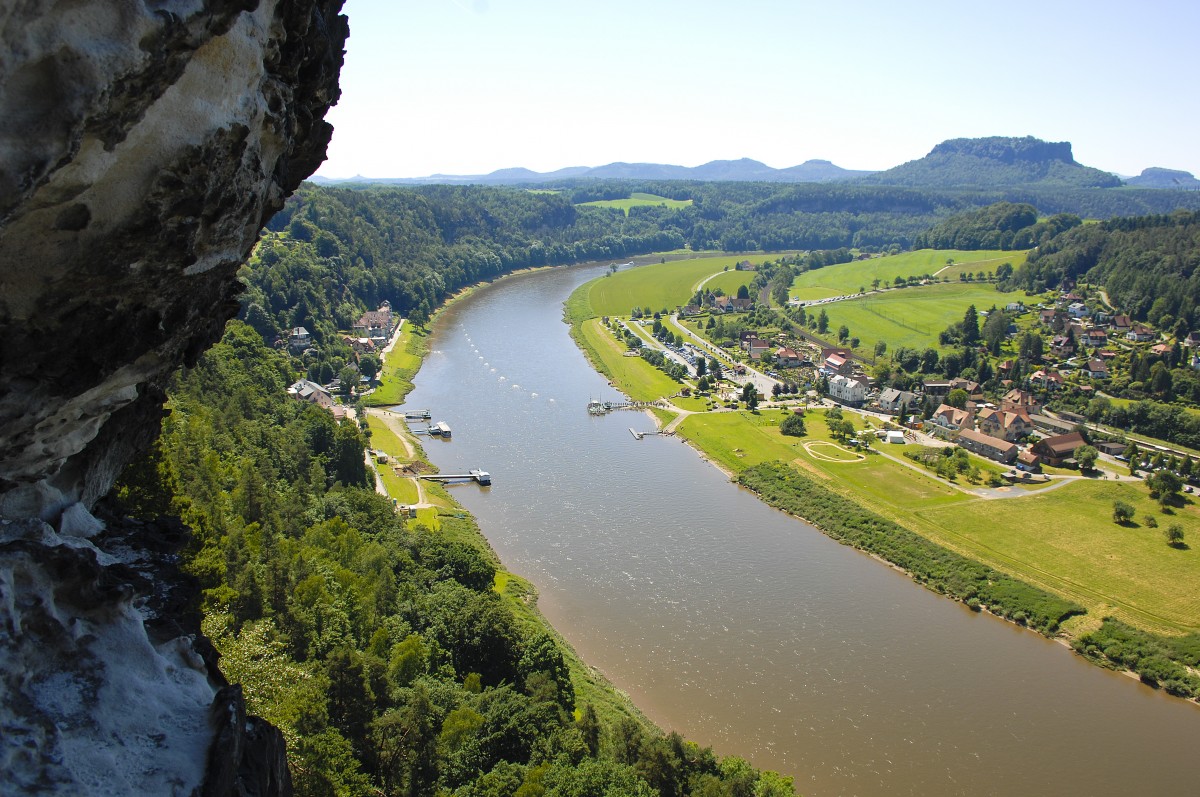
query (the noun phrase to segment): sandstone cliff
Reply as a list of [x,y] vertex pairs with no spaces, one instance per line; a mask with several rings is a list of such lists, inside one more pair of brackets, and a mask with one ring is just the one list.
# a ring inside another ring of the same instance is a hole
[[246,715],[237,689],[225,683],[198,628],[186,586],[172,574],[173,553],[186,530],[93,516],[94,507],[127,460],[158,431],[165,377],[213,343],[236,306],[235,273],[270,215],[323,158],[332,130],[322,117],[338,97],[337,80],[347,28],[340,0],[28,1],[0,6],[0,511],[0,782],[17,790],[101,794],[279,793],[289,791],[278,733]]

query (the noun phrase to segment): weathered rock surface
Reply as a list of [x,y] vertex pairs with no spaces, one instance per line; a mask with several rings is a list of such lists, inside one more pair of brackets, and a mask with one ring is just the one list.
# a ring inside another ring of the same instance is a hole
[[289,790],[278,732],[246,715],[239,691],[225,683],[198,628],[192,593],[170,571],[183,531],[158,525],[105,527],[91,512],[128,459],[157,433],[166,376],[213,343],[236,308],[236,273],[266,220],[322,160],[332,130],[322,118],[335,99],[347,28],[339,0],[25,0],[0,4],[0,517],[0,782],[22,790],[98,794],[284,793]]

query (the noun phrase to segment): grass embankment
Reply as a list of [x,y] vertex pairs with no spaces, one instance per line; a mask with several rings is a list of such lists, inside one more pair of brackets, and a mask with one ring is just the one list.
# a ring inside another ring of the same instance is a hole
[[832,538],[877,555],[905,570],[916,580],[931,589],[963,601],[972,607],[984,606],[990,611],[1022,624],[1026,624],[1048,635],[1056,633],[1062,621],[1084,611],[1083,607],[1013,578],[935,544],[825,487],[781,462],[759,464],[744,471],[737,480],[772,505],[808,520]]
[[680,208],[692,205],[693,200],[676,200],[648,193],[634,192],[627,199],[609,200],[603,200],[581,203],[577,206],[585,207],[620,208],[628,217],[630,208],[642,206],[657,206],[671,208]]
[[[653,726],[628,697],[610,684],[599,672],[588,666],[537,609],[537,591],[531,583],[506,569],[471,515],[440,485],[434,482],[426,482],[423,486],[426,500],[436,506],[419,508],[412,524],[474,547],[481,551],[496,568],[495,589],[513,608],[518,621],[529,627],[544,630],[556,640],[570,669],[572,684],[575,690],[577,710],[590,703],[603,723],[612,728],[622,717],[629,717],[648,729]],[[389,406],[401,403],[414,386],[412,382],[426,353],[426,330],[405,325],[400,339],[384,359],[382,384],[372,395],[371,406]],[[417,458],[429,464],[420,446],[414,442],[405,444],[381,419],[368,415],[368,425],[372,432],[372,447],[408,458],[410,445]],[[404,505],[417,502],[416,487],[412,480],[395,476],[388,467],[382,467],[384,484],[390,496]]]

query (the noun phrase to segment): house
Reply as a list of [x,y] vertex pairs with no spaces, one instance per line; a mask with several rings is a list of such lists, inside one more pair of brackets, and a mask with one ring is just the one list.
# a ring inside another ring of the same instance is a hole
[[916,394],[894,388],[886,388],[881,393],[878,400],[882,410],[889,413],[899,413],[904,406],[912,407],[915,406],[918,400]]
[[924,430],[943,439],[950,439],[964,428],[969,428],[973,421],[973,417],[969,411],[952,407],[943,403],[924,424]]
[[1055,356],[1060,358],[1074,356],[1076,348],[1074,340],[1068,335],[1057,335],[1052,338],[1050,346],[1051,353]]
[[1106,345],[1108,341],[1107,334],[1101,329],[1093,328],[1085,331],[1082,337],[1082,341],[1083,345],[1093,348],[1100,348]]
[[1100,441],[1095,443],[1095,446],[1100,453],[1115,457],[1123,455],[1128,446],[1124,443],[1112,441]]
[[1046,326],[1051,326],[1054,324],[1058,311],[1054,308],[1042,308],[1039,314],[1040,323]]
[[979,411],[977,418],[978,430],[987,435],[1010,442],[1015,442],[1028,435],[1033,429],[1033,423],[1027,414],[1023,411],[1005,411],[988,408]]
[[714,298],[713,303],[713,309],[718,312],[724,313],[733,312],[734,308],[733,300],[727,296],[719,296]]
[[365,337],[375,341],[385,341],[390,337],[394,327],[394,321],[390,303],[385,300],[376,311],[369,311],[363,314],[360,318],[352,327],[352,331],[360,337]]
[[1191,331],[1183,341],[1183,346],[1190,348],[1195,348],[1200,347],[1200,332]]
[[1035,414],[1041,411],[1041,403],[1028,391],[1014,388],[1005,393],[1001,400],[1000,409],[1004,411],[1023,412],[1027,414]]
[[1106,363],[1100,359],[1090,359],[1082,369],[1082,373],[1086,376],[1092,379],[1109,379],[1109,372]]
[[754,304],[753,299],[747,298],[744,299],[735,297],[731,300],[734,311],[743,312],[753,309]]
[[1087,443],[1078,431],[1046,438],[1037,442],[1033,448],[1033,452],[1040,456],[1048,465],[1057,466],[1074,456],[1076,450]]
[[928,380],[923,383],[923,391],[926,395],[934,397],[944,397],[951,391],[951,382],[939,380]]
[[1019,452],[1018,446],[1013,443],[998,439],[971,429],[962,429],[956,439],[957,444],[967,450],[995,461],[1010,464],[1016,460]]
[[1023,449],[1018,454],[1016,463],[1016,467],[1021,470],[1034,473],[1040,472],[1041,468],[1041,457],[1036,454],[1030,449]]
[[1111,323],[1112,326],[1115,331],[1121,334],[1128,332],[1132,327],[1132,322],[1129,316],[1125,314],[1118,314],[1113,316]]
[[776,362],[780,367],[798,367],[802,361],[800,355],[793,349],[786,347],[781,347],[776,350],[774,354]]
[[770,348],[770,344],[766,341],[756,337],[747,340],[746,349],[752,360],[759,360]]
[[852,362],[848,357],[835,353],[826,357],[822,364],[821,371],[829,375],[839,375],[846,376],[850,374],[852,370]]
[[1137,342],[1146,342],[1153,341],[1157,336],[1153,329],[1144,325],[1136,322],[1125,335],[1126,340]]
[[829,379],[829,388],[828,395],[835,400],[848,406],[861,407],[866,400],[867,388],[865,382],[838,374],[836,374]]
[[1026,309],[1023,303],[1018,301],[1019,302],[1009,302],[1005,308],[1006,312],[1019,314],[1024,313]]
[[1151,347],[1150,352],[1156,356],[1165,357],[1170,355],[1173,348],[1171,344],[1163,343],[1159,343]]
[[983,398],[982,386],[977,382],[961,378],[954,378],[949,381],[951,390],[960,389],[964,390],[967,394],[969,399],[980,402]]
[[1084,318],[1089,316],[1091,312],[1083,302],[1075,302],[1068,305],[1067,310],[1068,314],[1073,318]]
[[295,353],[301,352],[310,346],[312,342],[311,336],[307,329],[303,327],[296,327],[291,330],[288,339],[288,348]]
[[335,403],[330,393],[323,386],[306,379],[301,379],[288,388],[288,394],[294,398],[312,403],[325,408],[333,408]]
[[1064,380],[1061,374],[1055,371],[1051,371],[1040,369],[1029,376],[1029,380],[1030,384],[1043,389],[1051,390],[1060,388],[1064,385]]

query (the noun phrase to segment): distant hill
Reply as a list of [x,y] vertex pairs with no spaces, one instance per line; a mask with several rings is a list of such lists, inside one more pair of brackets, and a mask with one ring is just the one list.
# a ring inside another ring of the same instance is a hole
[[1031,188],[1104,188],[1121,186],[1121,180],[1111,173],[1079,164],[1074,160],[1070,142],[1051,143],[1034,138],[989,137],[976,139],[952,139],[939,144],[925,157],[861,179],[863,183],[926,188],[963,188],[982,189]]
[[1144,169],[1140,176],[1130,178],[1126,180],[1126,185],[1142,188],[1165,189],[1200,189],[1200,182],[1190,172],[1156,167]]
[[662,164],[617,162],[595,167],[569,167],[550,172],[540,173],[524,168],[506,168],[484,175],[449,175],[439,174],[417,178],[371,178],[357,177],[346,180],[332,180],[315,176],[311,181],[323,184],[340,183],[363,183],[404,185],[439,184],[516,185],[526,183],[545,183],[568,179],[674,180],[757,182],[837,182],[870,175],[872,171],[843,169],[826,160],[810,160],[800,165],[782,169],[775,169],[755,160],[745,158],[737,160],[717,160],[695,167]]

